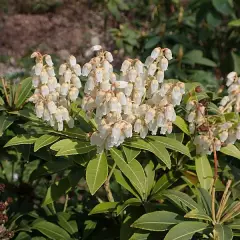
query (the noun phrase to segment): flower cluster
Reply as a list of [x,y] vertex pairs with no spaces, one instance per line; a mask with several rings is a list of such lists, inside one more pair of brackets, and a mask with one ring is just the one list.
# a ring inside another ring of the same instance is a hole
[[240,111],[240,76],[239,78],[236,72],[232,72],[227,75],[227,81],[226,85],[228,86],[228,96],[223,97],[223,98],[220,103],[220,107],[219,108],[221,112],[230,112],[233,110],[237,113],[239,113]]
[[69,107],[71,102],[76,101],[80,89],[82,85],[79,77],[81,74],[81,69],[80,65],[76,63],[76,58],[71,55],[67,63],[61,65],[59,69],[59,74],[60,78],[58,83],[54,69],[52,60],[50,55],[42,55],[38,52],[34,52],[31,57],[36,59],[36,63],[33,69],[33,73],[32,82],[35,89],[34,93],[29,100],[35,104],[35,110],[37,118],[41,118],[60,131],[64,130],[63,129],[63,123],[64,121],[68,123],[69,127],[73,127],[74,123],[72,118],[69,114]]
[[[205,106],[196,100],[192,100],[190,99],[187,103],[186,108],[187,112],[186,119],[189,123],[189,130],[192,135],[196,131],[198,135],[196,135],[193,142],[196,146],[196,150],[197,154],[211,154],[214,150],[219,151],[222,146],[229,144],[234,144],[236,140],[240,140],[240,124],[236,122],[232,121],[224,121],[226,122],[218,121],[210,121],[211,116],[207,116]],[[233,110],[238,113],[240,112],[240,80],[235,72],[230,72],[227,77],[228,96],[223,97],[220,103],[219,109],[223,114],[231,112]]]
[[124,61],[121,67],[121,74],[119,77],[113,72],[113,68],[111,64],[113,60],[111,53],[102,50],[100,46],[94,46],[97,51],[97,56],[83,66],[82,75],[89,77],[84,90],[85,94],[82,105],[82,108],[90,115],[94,112],[98,130],[91,135],[91,143],[98,146],[98,150],[108,149],[114,146],[118,146],[127,138],[132,137],[133,132],[139,133],[141,138],[145,138],[150,130],[154,136],[161,127],[161,134],[172,133],[172,123],[176,118],[174,107],[180,104],[184,91],[184,84],[180,82],[174,82],[164,83],[164,72],[168,67],[168,61],[172,59],[172,52],[168,49],[155,48],[144,64],[139,59],[128,59]]

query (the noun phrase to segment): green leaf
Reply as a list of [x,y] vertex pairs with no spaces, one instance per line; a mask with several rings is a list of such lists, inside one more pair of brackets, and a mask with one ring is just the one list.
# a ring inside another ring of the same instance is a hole
[[234,68],[233,70],[240,74],[240,54],[238,54],[232,51],[231,54],[233,60]]
[[198,209],[193,209],[193,210],[186,214],[184,217],[194,219],[200,220],[198,219],[209,221],[211,222],[212,221],[211,217],[210,217],[204,212]]
[[191,156],[188,148],[185,146],[180,142],[174,139],[166,137],[158,136],[149,136],[148,139],[158,142],[162,144],[168,149],[175,150],[173,151],[179,152],[191,158]]
[[185,133],[185,134],[190,135],[190,134],[187,123],[186,123],[184,119],[183,119],[179,116],[177,116],[175,121],[172,123],[175,125]]
[[198,232],[200,232],[204,230],[208,227],[208,224],[200,222],[196,222],[189,221],[185,222],[180,223],[172,228],[170,230],[165,237],[164,240],[191,240],[194,234]]
[[0,118],[0,137],[1,137],[6,129],[14,122],[14,118],[12,117],[1,115]]
[[206,213],[210,216],[212,213],[212,198],[211,196],[207,190],[203,188],[199,188],[198,191],[198,192],[200,196],[199,201]]
[[84,225],[86,225],[84,229],[83,238],[83,240],[87,239],[94,230],[96,227],[97,223],[91,220],[86,220],[84,223]]
[[15,146],[15,145],[28,144],[33,144],[37,139],[38,138],[28,135],[18,135],[14,137],[6,143],[4,147]]
[[220,114],[221,113],[218,107],[218,105],[217,107],[214,103],[210,102],[207,107],[208,112],[210,112],[216,114]]
[[32,229],[35,229],[39,231],[44,235],[50,239],[57,240],[66,240],[71,239],[70,236],[65,230],[58,226],[50,222],[43,220],[42,221],[38,221],[32,225]]
[[107,159],[105,154],[104,152],[102,153],[97,155],[96,158],[93,159],[89,161],[86,171],[86,180],[91,194],[94,195],[95,193],[102,185],[107,179],[108,172],[108,168]]
[[230,227],[225,225],[220,224],[216,224],[214,228],[215,232],[216,230],[217,239],[220,240],[232,240],[233,238],[233,233]]
[[125,201],[122,205],[118,205],[117,208],[117,215],[121,214],[128,206],[139,206],[143,203],[137,198],[129,198],[129,199]]
[[122,174],[120,170],[115,169],[114,171],[114,175],[117,182],[123,187],[131,193],[137,198],[140,199],[140,198],[137,192],[133,186],[131,184]]
[[134,138],[130,140],[124,142],[124,145],[127,146],[134,148],[145,150],[150,151],[152,150],[148,143],[142,139],[138,138]]
[[200,209],[200,207],[191,197],[186,194],[179,191],[171,190],[166,190],[163,195],[166,197],[175,204],[181,209],[186,212],[188,212],[188,209],[192,209],[190,210],[196,209]]
[[226,147],[222,147],[220,151],[225,154],[236,158],[240,159],[240,151],[236,146],[232,144],[228,144]]
[[30,240],[33,239],[29,236],[31,235],[28,235],[28,234],[24,232],[20,232],[15,239],[16,240]]
[[232,10],[230,3],[229,5],[229,0],[212,0],[212,3],[214,7],[216,10],[224,15],[228,15],[232,13],[233,13],[233,8]]
[[207,190],[209,190],[209,189],[211,186],[213,178],[213,174],[211,166],[208,159],[206,155],[202,155],[195,158],[195,160],[196,170],[197,174],[201,187]]
[[41,148],[51,144],[59,139],[61,137],[50,135],[45,134],[47,135],[42,135],[41,137],[37,139],[34,145],[34,152],[38,151]]
[[123,153],[115,148],[111,148],[110,150],[112,158],[113,158],[117,165],[123,173],[129,180],[133,185],[141,196],[143,199],[146,192],[146,188],[145,190],[146,184],[146,177],[143,169],[140,163],[136,160],[135,159],[131,161],[131,162],[127,164],[124,159]]
[[233,20],[228,23],[228,26],[235,27],[240,27],[240,19],[235,19],[237,20]]
[[232,229],[240,230],[240,219],[235,219],[233,222],[228,225],[228,226]]
[[158,194],[158,193],[163,191],[170,187],[172,185],[179,179],[176,173],[175,175],[175,172],[171,171],[170,171],[167,173],[163,174],[161,178],[157,181],[152,191],[152,194]]
[[67,221],[70,219],[71,215],[68,213],[64,212],[61,212],[57,213],[58,220],[58,224],[69,233],[72,234],[76,233],[77,231],[78,233],[78,229],[77,222],[73,220],[74,221]]
[[153,36],[155,37],[151,37],[150,40],[149,38],[144,47],[146,49],[150,49],[154,47],[160,42],[161,38],[158,36]]
[[171,167],[171,161],[170,156],[168,152],[163,144],[157,141],[150,141],[152,140],[148,141],[148,143],[151,147],[151,152],[155,154],[170,170]]
[[119,203],[117,202],[102,202],[104,203],[100,203],[93,208],[90,212],[89,215],[92,215],[102,213],[109,213],[114,211]]
[[27,78],[20,82],[20,89],[19,93],[20,92],[17,99],[16,104],[16,108],[18,108],[22,106],[26,101],[29,96],[30,93],[32,88],[32,78],[30,77],[28,78]]
[[72,141],[72,142],[64,146],[57,152],[56,156],[65,156],[72,155],[83,154],[91,151],[95,149],[95,146],[91,146],[90,143],[86,142]]
[[135,232],[137,233],[133,233],[133,234],[129,240],[145,240],[149,239],[149,237],[150,233],[144,232]]
[[130,162],[134,159],[139,155],[141,151],[136,149],[124,146],[123,145],[123,150],[125,154],[127,161]]
[[56,151],[62,150],[61,149],[65,146],[70,144],[74,142],[70,139],[64,139],[62,140],[61,140],[57,142],[52,145],[51,145],[50,149]]
[[164,231],[171,228],[172,226],[177,224],[181,222],[182,220],[178,214],[172,212],[164,211],[155,211],[157,212],[153,212],[145,214],[132,224],[132,227],[137,228],[144,229],[142,230],[157,231]]
[[146,160],[148,161],[145,167],[144,166],[144,170],[146,175],[146,184],[147,196],[149,196],[153,187],[155,183],[155,168],[154,164],[152,160]]

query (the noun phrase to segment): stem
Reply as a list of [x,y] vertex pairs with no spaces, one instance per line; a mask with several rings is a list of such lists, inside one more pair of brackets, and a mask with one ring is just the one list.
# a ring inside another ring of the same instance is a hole
[[213,141],[213,145],[214,157],[214,186],[216,182],[216,181],[218,177],[218,161],[217,154],[214,142]]
[[10,103],[7,92],[4,79],[3,78],[1,79],[4,91],[8,105],[10,106]]
[[105,183],[104,182],[104,187],[107,194],[107,199],[108,197],[109,202],[114,202],[114,200],[110,187],[110,179],[116,167],[116,163],[114,163],[114,164]]
[[216,219],[215,204],[215,186],[213,186],[212,193],[212,199],[211,203],[212,207],[212,215],[213,223],[215,224],[216,223]]
[[64,205],[63,212],[67,212],[66,211],[68,204],[69,196],[70,195],[66,194],[65,202]]

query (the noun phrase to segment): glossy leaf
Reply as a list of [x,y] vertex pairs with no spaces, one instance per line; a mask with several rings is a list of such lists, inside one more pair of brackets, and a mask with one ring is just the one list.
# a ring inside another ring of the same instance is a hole
[[117,208],[117,215],[121,214],[128,206],[140,206],[142,204],[140,200],[137,198],[129,198],[129,199],[125,201],[122,205],[118,205]]
[[91,146],[90,143],[85,142],[73,141],[72,142],[64,146],[57,152],[56,156],[65,156],[72,155],[83,154],[91,151],[95,149],[95,146]]
[[0,118],[0,137],[1,137],[6,129],[14,122],[14,118],[12,117],[1,115]]
[[210,222],[212,221],[211,217],[209,217],[206,213],[202,211],[197,209],[194,209],[188,213],[183,217],[188,218],[200,220],[201,218],[201,220],[210,221]]
[[175,121],[172,123],[175,125],[185,133],[185,134],[190,135],[190,134],[187,123],[186,123],[184,119],[183,119],[179,116],[177,116]]
[[68,233],[73,234],[77,232],[78,232],[78,228],[77,223],[75,220],[69,221],[69,220],[71,216],[69,213],[64,212],[60,212],[57,214],[58,220],[58,222],[60,226],[68,232]]
[[132,227],[137,228],[144,229],[142,230],[157,231],[164,231],[181,222],[182,220],[179,216],[178,214],[172,212],[164,211],[155,211],[157,212],[153,212],[145,214],[132,224]]
[[236,146],[232,144],[228,144],[226,147],[222,147],[220,151],[225,154],[236,158],[239,159],[240,159],[240,151]]
[[27,144],[31,144],[36,143],[34,142],[38,139],[37,138],[29,135],[18,135],[16,136],[7,142],[4,147],[14,146],[16,145]]
[[104,152],[102,153],[97,155],[96,158],[93,159],[89,161],[86,171],[86,180],[91,194],[94,195],[97,190],[101,187],[106,180],[108,175],[108,168],[107,159],[105,154]]
[[146,194],[146,188],[145,190],[146,184],[146,179],[144,171],[140,163],[136,160],[135,159],[131,161],[131,162],[127,164],[124,159],[123,153],[115,148],[111,148],[110,150],[112,157],[116,163],[119,168],[123,173],[129,180],[133,185],[141,196],[144,197],[145,192]]
[[233,233],[230,227],[225,225],[220,224],[216,224],[214,228],[215,231],[218,238],[216,239],[221,240],[232,240],[233,238]]
[[195,158],[195,160],[196,170],[197,174],[201,187],[207,190],[209,190],[209,189],[211,186],[213,178],[213,174],[211,166],[208,159],[206,155],[202,155]]
[[36,140],[35,144],[34,145],[34,152],[38,151],[41,148],[51,144],[58,140],[61,137],[50,135],[44,135],[42,136]]
[[26,101],[29,96],[30,93],[32,88],[32,78],[30,77],[28,78],[27,78],[20,82],[19,88],[20,88],[19,94],[17,98],[16,104],[16,108],[18,108],[22,106]]
[[118,204],[118,202],[102,202],[104,203],[100,203],[97,205],[90,211],[89,215],[97,214],[102,213],[108,213],[113,212],[116,208]]
[[65,230],[58,226],[50,222],[43,220],[44,221],[39,221],[33,224],[32,228],[37,230],[41,232],[44,235],[50,239],[57,240],[66,240],[71,239],[70,236]]
[[125,154],[127,161],[130,162],[134,159],[139,155],[141,151],[137,149],[132,148],[125,146],[123,146],[123,150]]
[[179,152],[189,157],[191,157],[190,153],[188,148],[180,142],[174,139],[166,137],[160,136],[149,136],[148,139],[158,142],[162,144],[168,149],[175,150],[173,151]]
[[188,221],[180,223],[179,224],[170,229],[170,230],[165,237],[164,240],[191,240],[193,235],[204,230],[208,227],[208,224],[201,222],[197,222]]

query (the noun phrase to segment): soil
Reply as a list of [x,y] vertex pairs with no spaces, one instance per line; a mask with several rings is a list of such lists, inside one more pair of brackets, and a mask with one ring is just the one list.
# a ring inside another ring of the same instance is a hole
[[30,56],[31,52],[35,51],[39,51],[43,53],[54,54],[63,61],[71,54],[75,55],[80,63],[88,61],[92,54],[90,50],[91,46],[98,44],[100,44],[109,50],[113,50],[113,44],[108,29],[105,28],[104,19],[104,12],[101,5],[89,0],[65,0],[62,4],[52,11],[50,12],[38,14],[21,13],[17,7],[16,3],[8,4],[8,13],[0,12],[0,30],[1,34],[0,39],[0,56],[11,57],[7,63],[0,63],[0,75],[6,74],[6,71],[14,71],[14,68],[17,69],[17,61],[24,56]]

